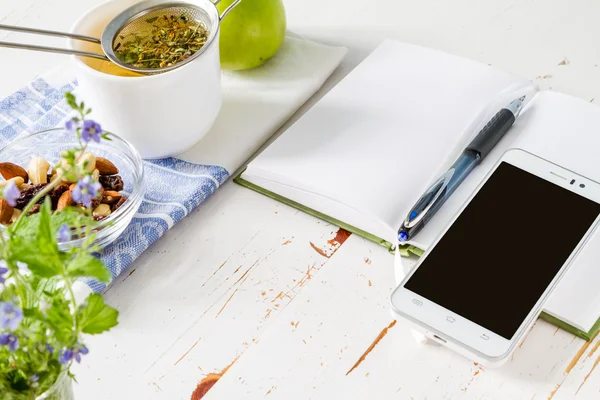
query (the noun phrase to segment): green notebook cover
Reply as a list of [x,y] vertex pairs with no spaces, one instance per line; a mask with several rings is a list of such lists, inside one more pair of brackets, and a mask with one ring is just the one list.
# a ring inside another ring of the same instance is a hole
[[[387,248],[391,252],[395,252],[394,244],[369,233],[365,231],[312,209],[292,200],[265,189],[242,178],[243,170],[234,180],[235,183],[255,191],[297,209],[342,228],[350,232]],[[574,335],[587,341],[591,340],[600,328],[600,318],[594,325],[589,332],[582,331],[555,317],[542,311],[539,318],[548,322]],[[423,254],[423,250],[413,246],[404,246],[399,249],[401,256],[407,256],[411,255],[420,256]]]

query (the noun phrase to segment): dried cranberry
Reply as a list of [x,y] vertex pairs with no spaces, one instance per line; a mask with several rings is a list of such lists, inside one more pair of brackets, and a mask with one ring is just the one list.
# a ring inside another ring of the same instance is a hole
[[[29,202],[31,202],[34,197],[48,185],[44,183],[42,184],[36,184],[29,187],[21,191],[20,197],[16,200],[16,208],[23,209],[26,207]],[[69,189],[69,186],[65,184],[56,187],[52,189],[48,195],[52,201],[52,205],[53,209],[56,208],[58,200],[62,194]],[[39,204],[43,203],[44,197],[38,201]]]
[[41,206],[40,204],[36,204],[28,211],[27,216],[38,213],[40,210]]
[[44,189],[47,184],[43,183],[44,184],[36,184],[29,187],[21,191],[19,198],[16,201],[16,208],[20,209],[24,209],[27,205],[38,193]]
[[91,200],[91,206],[92,210],[93,210],[98,207],[101,203],[101,199],[96,198]]
[[104,189],[102,186],[99,191],[99,195],[92,199],[91,206],[92,209],[94,209],[100,205],[102,201],[103,197]]
[[58,201],[61,196],[65,191],[69,190],[69,185],[65,184],[63,184],[54,188],[49,194],[50,197],[52,201],[52,209],[56,209]]
[[99,181],[105,190],[110,190],[119,192],[124,189],[124,184],[122,179],[120,175],[104,175],[99,177]]
[[112,212],[116,211],[127,199],[127,197],[122,197],[117,203],[112,206]]

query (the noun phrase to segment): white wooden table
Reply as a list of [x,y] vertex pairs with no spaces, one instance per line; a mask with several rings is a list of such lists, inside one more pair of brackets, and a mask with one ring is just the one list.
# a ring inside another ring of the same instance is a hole
[[[590,399],[600,397],[600,339],[587,343],[540,320],[510,361],[500,369],[486,369],[441,347],[415,343],[405,321],[394,322],[387,308],[388,297],[394,285],[392,258],[386,251],[356,236],[346,237],[339,229],[229,182],[148,250],[106,294],[106,300],[121,311],[120,325],[109,334],[89,339],[90,352],[77,372],[76,394],[78,399],[189,399],[199,383],[196,399],[218,379],[204,399],[270,398],[483,399]],[[286,0],[289,28],[319,41],[349,46],[349,56],[318,97],[360,61],[385,37],[421,44],[476,59],[536,80],[542,88],[562,91],[591,101],[600,96],[600,3],[592,1],[440,0]],[[100,0],[0,0],[0,22],[67,30],[76,17]],[[65,61],[64,56],[0,49],[0,96],[7,95],[41,73]],[[20,38],[15,34],[0,32],[0,40]],[[52,43],[50,38],[43,38],[40,43]]]

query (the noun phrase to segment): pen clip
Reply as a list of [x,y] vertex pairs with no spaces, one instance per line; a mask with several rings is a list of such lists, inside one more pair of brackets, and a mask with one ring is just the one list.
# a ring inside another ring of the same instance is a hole
[[[446,188],[455,172],[454,167],[442,175],[439,179],[434,182],[415,204],[415,208],[410,211],[404,222],[404,227],[408,229],[412,228],[420,222],[442,194]],[[423,201],[426,201],[426,206],[420,211],[416,209]],[[435,193],[432,198],[431,193],[435,191]],[[414,212],[418,213],[413,217]]]

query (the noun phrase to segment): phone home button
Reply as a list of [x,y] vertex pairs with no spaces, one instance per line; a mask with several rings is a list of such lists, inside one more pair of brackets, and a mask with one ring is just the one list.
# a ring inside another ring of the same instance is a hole
[[414,304],[418,306],[422,306],[423,304],[423,302],[417,299],[413,299],[412,302]]
[[485,335],[487,334],[483,334],[479,337],[482,339],[487,341],[488,339],[489,341],[489,336]]
[[450,323],[454,323],[455,322],[455,318],[454,318],[451,316],[447,316],[446,320]]

